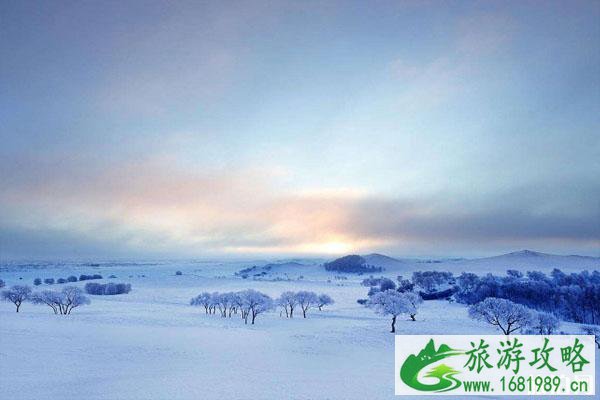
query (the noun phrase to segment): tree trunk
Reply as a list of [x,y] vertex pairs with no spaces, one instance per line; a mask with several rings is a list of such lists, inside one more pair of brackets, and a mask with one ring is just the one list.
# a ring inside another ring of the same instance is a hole
[[396,318],[395,314],[392,318],[391,331],[391,333],[395,333],[395,325],[397,316]]
[[307,310],[303,307],[302,306],[303,313],[303,317],[306,318],[306,312]]
[[415,314],[410,314],[411,319],[412,321],[416,321],[415,316]]
[[16,304],[15,302],[16,308],[16,312],[18,313],[19,312],[20,304]]

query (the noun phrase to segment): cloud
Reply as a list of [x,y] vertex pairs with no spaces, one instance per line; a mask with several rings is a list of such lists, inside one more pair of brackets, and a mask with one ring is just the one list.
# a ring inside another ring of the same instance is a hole
[[589,248],[600,242],[600,211],[595,201],[600,195],[600,188],[592,182],[575,196],[570,195],[575,188],[566,183],[560,190],[546,185],[514,188],[489,195],[455,200],[438,196],[406,199],[349,189],[294,192],[277,187],[280,172],[273,174],[264,169],[204,170],[182,168],[168,158],[151,158],[134,162],[99,166],[81,165],[75,160],[61,163],[48,174],[49,168],[37,169],[9,184],[0,196],[2,208],[2,253],[15,254],[27,251],[31,254],[58,254],[62,251],[88,254],[95,252],[109,256],[125,254],[157,254],[187,256],[203,254],[244,253],[342,253],[375,249],[391,249],[397,252],[413,249],[464,248],[495,243],[518,246],[522,243],[563,241]]

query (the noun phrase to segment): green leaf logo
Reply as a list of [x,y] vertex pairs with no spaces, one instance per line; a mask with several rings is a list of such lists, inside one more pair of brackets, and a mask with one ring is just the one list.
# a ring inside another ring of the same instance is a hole
[[430,365],[446,358],[464,354],[464,351],[451,348],[445,344],[441,344],[436,351],[433,339],[431,339],[424,348],[416,356],[412,354],[407,357],[400,370],[400,377],[403,382],[412,388],[417,390],[431,392],[444,392],[456,389],[461,385],[461,381],[453,376],[460,372],[444,364],[440,364],[428,371],[424,377],[438,378],[438,382],[431,384],[424,384],[418,380],[419,373],[425,368]]

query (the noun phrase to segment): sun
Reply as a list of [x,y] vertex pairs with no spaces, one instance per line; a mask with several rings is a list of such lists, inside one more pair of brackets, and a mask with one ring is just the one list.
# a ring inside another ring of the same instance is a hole
[[324,243],[317,245],[318,249],[320,253],[331,254],[344,254],[349,252],[354,247],[350,243],[338,241],[332,241]]

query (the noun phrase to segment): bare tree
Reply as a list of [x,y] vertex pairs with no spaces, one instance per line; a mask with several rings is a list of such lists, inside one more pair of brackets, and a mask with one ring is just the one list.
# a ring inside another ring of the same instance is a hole
[[478,303],[469,307],[469,316],[474,319],[484,321],[499,328],[505,335],[509,335],[513,332],[526,327],[531,324],[532,316],[532,310],[520,304],[515,303],[505,299],[490,297]]
[[311,291],[300,291],[296,293],[295,297],[302,310],[304,319],[306,317],[307,311],[312,307],[318,304],[318,298],[317,294]]
[[16,307],[16,312],[18,313],[21,305],[23,302],[28,300],[31,294],[31,287],[24,285],[16,285],[11,287],[11,289],[2,291],[2,299],[8,301],[12,302]]

